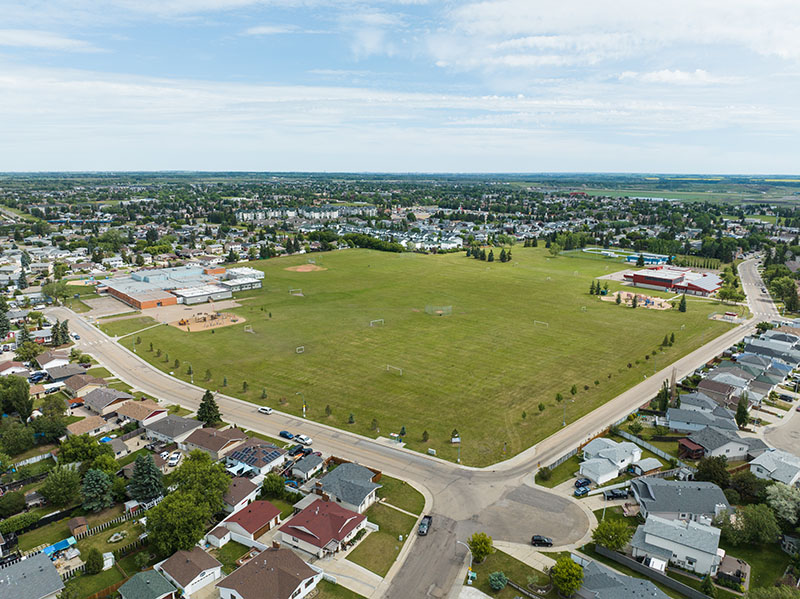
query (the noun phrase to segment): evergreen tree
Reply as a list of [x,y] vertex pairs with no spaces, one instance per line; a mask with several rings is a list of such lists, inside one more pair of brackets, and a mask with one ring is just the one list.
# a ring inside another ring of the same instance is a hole
[[17,347],[25,343],[32,342],[32,338],[29,331],[24,324],[18,332],[17,331],[16,339]]
[[103,567],[103,558],[98,548],[92,547],[88,552],[85,564],[85,570],[86,574],[92,575],[100,573]]
[[645,266],[645,262],[643,254],[640,253],[638,256],[636,265],[638,266],[636,267],[643,267]]
[[221,415],[217,404],[210,390],[206,390],[201,401],[201,403],[197,412],[197,418],[209,427],[221,420]]
[[468,247],[466,253],[466,257],[471,257],[472,251],[471,247]]
[[61,344],[69,343],[70,333],[68,324],[68,320],[66,320],[62,322],[61,321],[60,326]]
[[538,247],[538,238],[534,238],[533,240],[532,247]]
[[638,305],[638,296],[634,294],[634,296],[632,302],[632,308],[636,308]]
[[98,512],[112,505],[113,501],[111,495],[112,482],[108,475],[103,471],[95,469],[89,469],[84,478],[81,492],[83,499],[83,508],[90,511]]
[[135,462],[129,490],[131,497],[137,501],[144,502],[152,500],[163,494],[164,490],[162,479],[162,473],[155,464],[152,455],[153,454],[139,455]]
[[482,261],[486,261],[487,259],[487,255],[485,249],[481,249],[481,259]]
[[506,260],[507,262],[511,261],[512,257],[512,254],[510,248],[506,253]]
[[669,338],[666,334],[661,344],[663,348],[669,345]]
[[20,275],[17,282],[17,286],[20,290],[25,289],[28,287],[27,281],[24,270],[20,273]]
[[10,331],[10,322],[7,315],[5,311],[0,311],[0,340],[4,340],[8,335]]
[[679,312],[686,312],[686,294],[684,293],[681,298],[679,305]]
[[618,293],[616,297],[616,304],[621,304],[621,292],[618,292]]
[[590,295],[594,295],[595,293],[595,282],[596,281],[592,280],[590,286]]
[[670,340],[669,344],[670,346],[674,344],[675,339],[675,335],[673,331],[670,336]]
[[501,249],[500,257],[500,261],[501,263],[505,263],[507,260],[505,249]]
[[61,345],[63,343],[61,339],[61,332],[59,320],[57,319],[54,325],[52,326],[51,331],[52,345],[57,346]]
[[735,415],[735,419],[738,426],[742,428],[746,427],[750,419],[748,410],[749,404],[746,393],[744,394],[740,398],[737,405],[737,409]]
[[490,250],[488,256],[488,262],[492,262],[494,261],[494,257],[493,250]]

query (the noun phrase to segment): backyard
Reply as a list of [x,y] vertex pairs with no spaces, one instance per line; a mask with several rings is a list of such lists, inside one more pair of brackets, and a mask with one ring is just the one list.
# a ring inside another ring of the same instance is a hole
[[404,481],[383,475],[380,481],[381,487],[377,493],[379,498],[383,499],[388,503],[398,508],[418,515],[421,514],[425,504],[425,499],[423,495],[412,486]]
[[[379,531],[369,533],[345,558],[358,564],[382,577],[387,573],[396,559],[408,535],[412,532],[416,519],[395,509],[379,504],[374,504],[365,513],[369,521],[374,523],[381,527]],[[398,540],[402,534],[403,541]]]

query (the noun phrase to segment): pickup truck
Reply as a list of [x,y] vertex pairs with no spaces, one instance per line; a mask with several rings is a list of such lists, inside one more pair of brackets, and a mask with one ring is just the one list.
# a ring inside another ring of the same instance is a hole
[[422,519],[419,525],[418,530],[418,536],[425,536],[428,534],[430,527],[432,523],[432,516],[426,514]]

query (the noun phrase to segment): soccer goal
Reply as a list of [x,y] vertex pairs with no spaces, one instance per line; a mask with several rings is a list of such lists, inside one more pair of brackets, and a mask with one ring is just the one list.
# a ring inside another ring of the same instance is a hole
[[586,306],[582,306],[581,309],[582,312],[586,312],[587,311],[587,307]]
[[297,346],[295,352],[296,350],[296,354],[303,354],[305,350],[305,347],[303,346]]
[[315,266],[316,262],[315,259],[311,258],[308,259],[308,264],[314,264]]
[[303,295],[302,291],[303,290],[299,288],[295,288],[293,289],[289,289],[289,293],[290,295],[301,296]]
[[426,305],[425,310],[426,314],[433,315],[444,316],[448,316],[452,315],[452,305],[448,306],[444,306]]
[[374,319],[376,320],[371,320],[369,324],[370,327],[378,326],[382,326],[386,323],[384,323],[384,319]]
[[386,367],[386,371],[389,372],[397,374],[400,376],[404,375],[403,374],[403,370],[402,368],[387,364]]
[[245,325],[244,330],[245,333],[248,333],[255,334],[255,332],[252,327],[251,325]]
[[534,326],[536,326],[549,329],[549,323],[544,321],[542,321],[534,320]]

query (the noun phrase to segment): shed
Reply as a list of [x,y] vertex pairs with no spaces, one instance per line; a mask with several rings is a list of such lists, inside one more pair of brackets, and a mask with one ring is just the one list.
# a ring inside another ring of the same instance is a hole
[[74,536],[86,532],[88,529],[88,523],[85,517],[81,516],[72,518],[68,522],[68,527],[72,536]]

